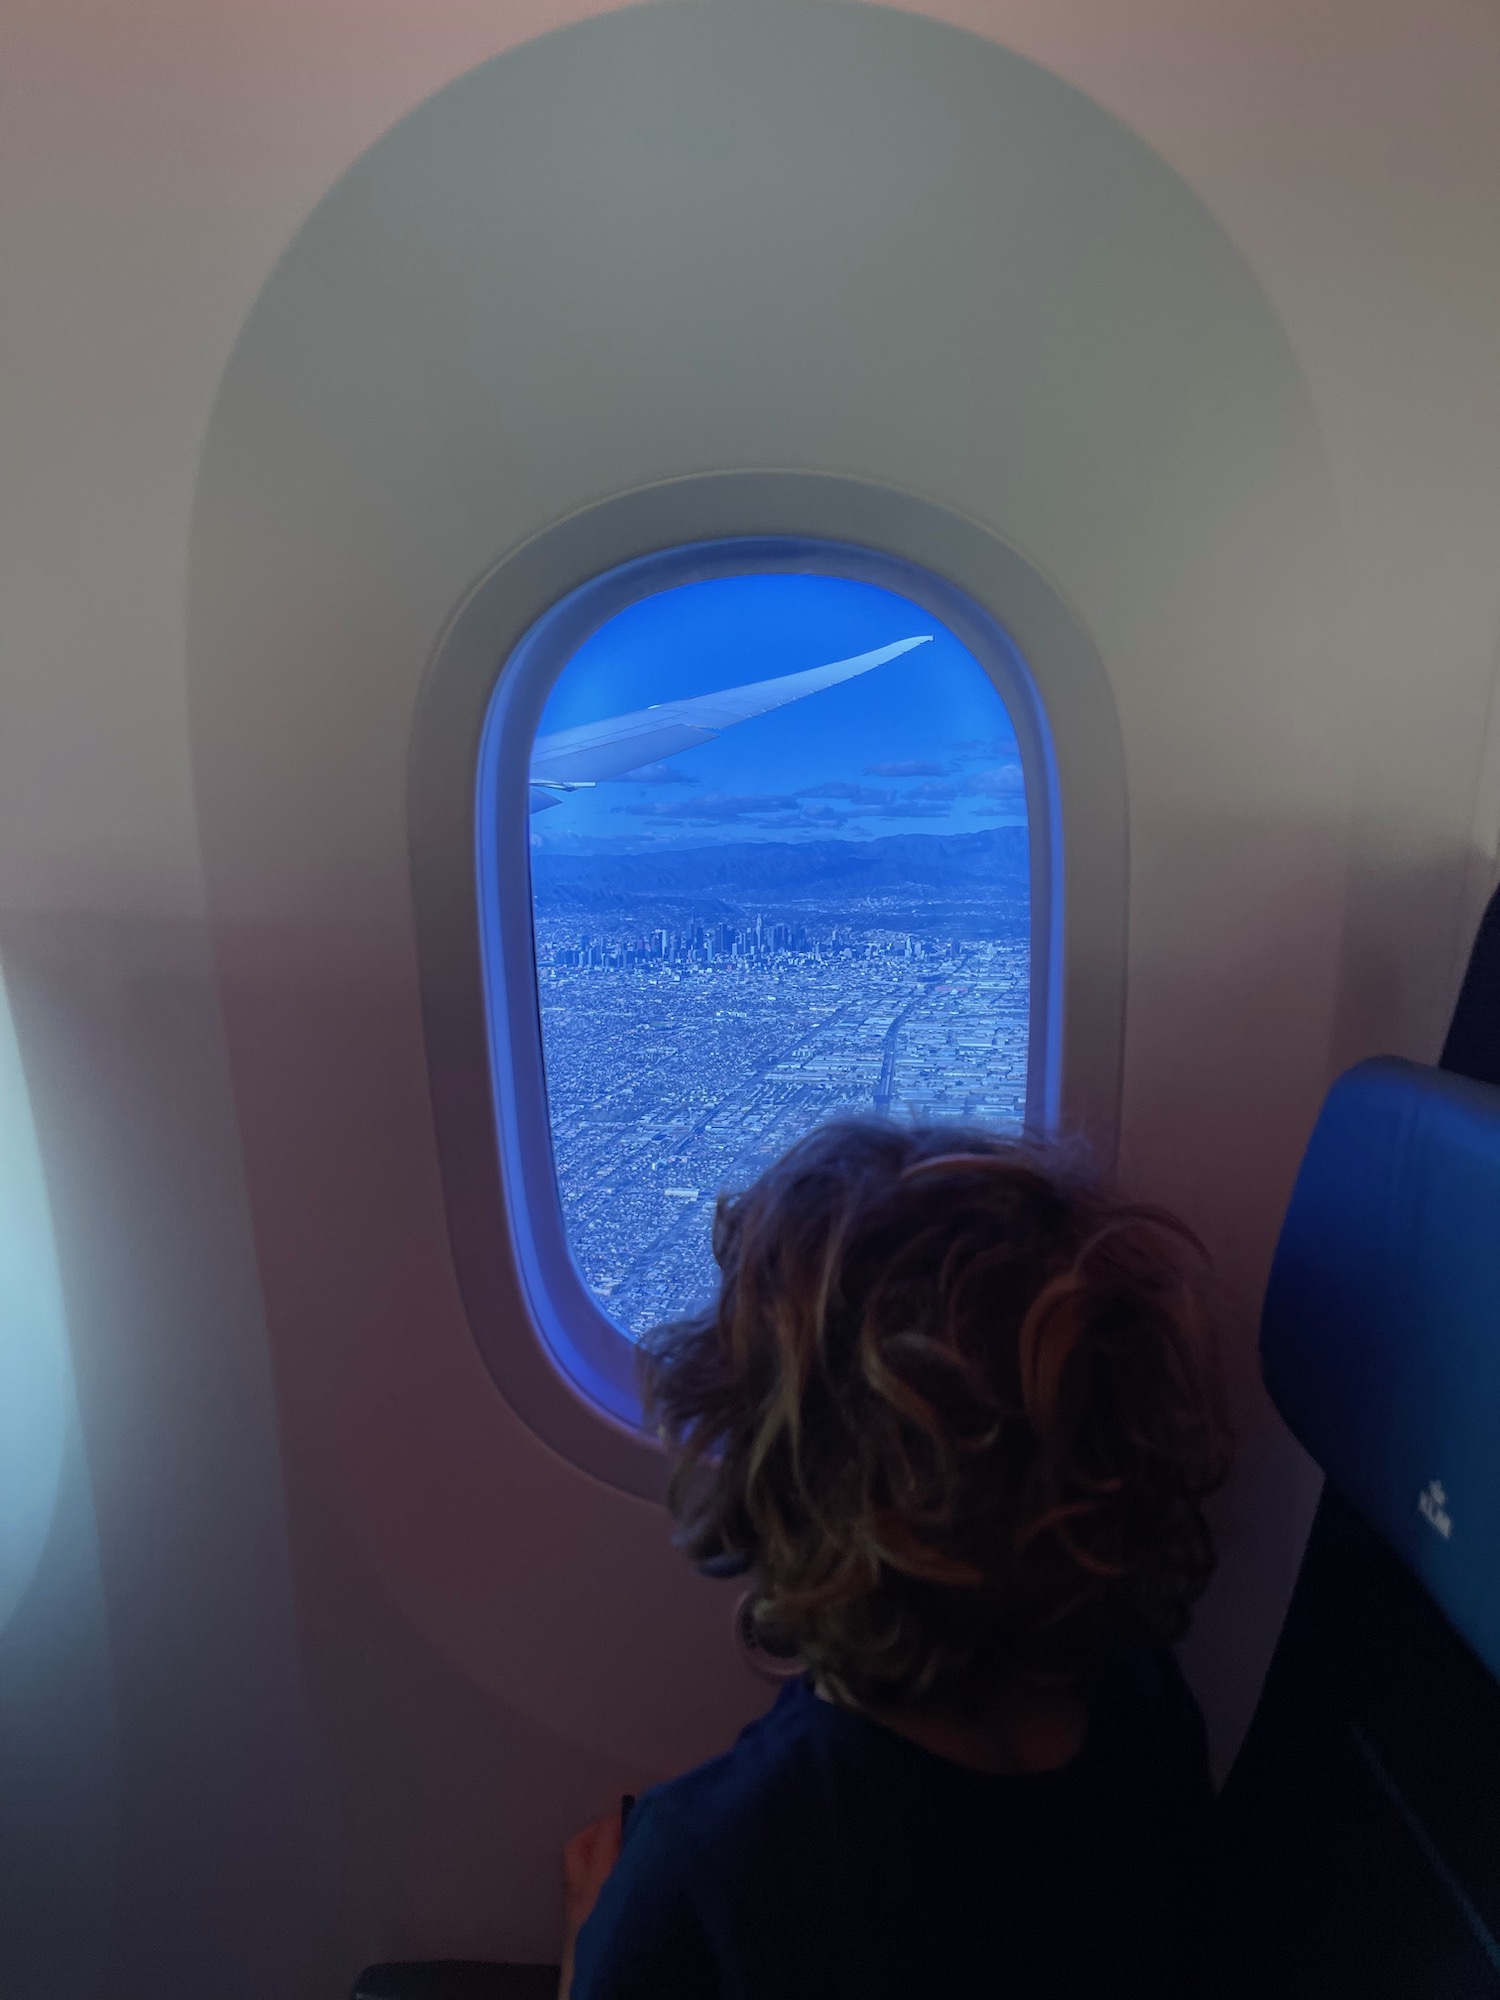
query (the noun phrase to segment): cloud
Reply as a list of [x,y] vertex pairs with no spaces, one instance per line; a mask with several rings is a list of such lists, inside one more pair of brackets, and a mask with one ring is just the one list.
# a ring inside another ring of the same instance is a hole
[[767,794],[727,795],[715,793],[705,793],[693,799],[643,801],[615,807],[613,811],[628,813],[639,817],[680,822],[697,821],[720,823],[754,819],[771,813],[798,812],[800,804],[795,796]]
[[865,816],[884,819],[901,819],[926,817],[948,819],[949,809],[945,803],[920,799],[912,794],[896,797],[889,805],[871,811]]
[[605,780],[600,782],[638,784],[650,786],[697,786],[701,780],[668,763],[659,761],[641,767],[612,780]]
[[[705,794],[693,798],[641,801],[614,806],[613,811],[647,821],[658,827],[745,827],[767,832],[836,833],[864,818],[885,816],[888,804],[900,805],[894,794],[868,794],[865,787],[832,785],[814,790],[834,792],[834,799],[796,794]],[[873,797],[880,803],[847,805],[844,795],[850,791]]]
[[992,769],[972,773],[963,780],[963,791],[970,796],[989,798],[1014,798],[1024,794],[1024,777],[1019,763],[1009,762]]
[[801,798],[815,797],[840,799],[852,804],[884,805],[898,795],[890,791],[871,788],[847,781],[826,781],[819,784],[800,788],[797,796]]
[[[745,828],[770,833],[830,834],[856,828],[860,823],[950,819],[962,805],[982,820],[997,817],[1004,823],[1024,822],[1024,786],[1020,765],[1012,761],[950,777],[929,778],[906,786],[877,788],[847,780],[831,779],[787,793],[724,793],[697,791],[687,797],[688,783],[677,796],[633,800],[613,806],[613,811],[662,828]],[[676,786],[676,773],[652,781]],[[938,766],[912,764],[911,769],[942,769]]]
[[947,767],[939,763],[916,761],[893,761],[873,764],[863,768],[862,775],[890,778],[934,778],[944,776]]

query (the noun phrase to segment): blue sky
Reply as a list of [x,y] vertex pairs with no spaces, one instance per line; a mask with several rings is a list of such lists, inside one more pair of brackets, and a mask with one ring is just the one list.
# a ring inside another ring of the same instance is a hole
[[717,740],[581,793],[531,820],[533,843],[562,851],[612,846],[688,846],[707,840],[872,839],[887,833],[965,833],[992,826],[1025,824],[1026,810],[1014,728],[994,684],[970,652],[928,612],[893,592],[843,577],[764,575],[712,578],[640,599],[585,641],[560,674],[541,717],[540,735],[662,702],[801,671],[930,631],[933,642],[850,681],[726,730]]

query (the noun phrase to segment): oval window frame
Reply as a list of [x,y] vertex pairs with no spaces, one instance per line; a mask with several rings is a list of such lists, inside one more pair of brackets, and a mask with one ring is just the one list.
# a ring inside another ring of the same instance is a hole
[[584,1470],[640,1497],[660,1498],[665,1478],[661,1450],[641,1427],[634,1346],[599,1306],[568,1252],[557,1188],[543,1068],[529,866],[527,777],[532,740],[548,693],[578,645],[630,602],[699,578],[776,569],[850,576],[892,588],[945,623],[989,672],[1015,724],[1026,786],[1031,855],[1032,981],[1027,1126],[1085,1132],[1097,1156],[1112,1161],[1118,1124],[1128,869],[1124,781],[1117,720],[1100,660],[1081,624],[1036,569],[977,523],[912,495],[819,474],[704,474],[614,497],[544,531],[495,565],[468,594],[435,648],[417,705],[409,769],[409,837],[425,1032],[439,1159],[456,1270],[476,1340],[500,1392],[530,1427]]

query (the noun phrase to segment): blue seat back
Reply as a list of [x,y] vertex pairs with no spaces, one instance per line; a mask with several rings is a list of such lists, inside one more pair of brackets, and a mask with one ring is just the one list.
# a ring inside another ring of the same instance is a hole
[[1261,1328],[1266,1384],[1287,1424],[1334,1484],[1418,1577],[1432,1598],[1495,1676],[1500,1679],[1500,1088],[1392,1058],[1363,1063],[1340,1079],[1326,1101],[1298,1177],[1273,1267]]

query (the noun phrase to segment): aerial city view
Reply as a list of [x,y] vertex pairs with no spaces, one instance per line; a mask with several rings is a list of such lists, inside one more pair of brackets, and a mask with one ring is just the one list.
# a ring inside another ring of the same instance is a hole
[[572,1255],[599,1302],[633,1336],[702,1302],[715,1282],[709,1232],[717,1194],[745,1186],[796,1137],[830,1116],[961,1119],[1016,1131],[1024,1118],[1029,1015],[1029,864],[1024,795],[1014,732],[992,680],[951,634],[895,593],[841,578],[771,574],[696,582],[642,601],[609,622],[571,658],[550,698],[532,753],[532,884],[543,1047],[561,1206]]

